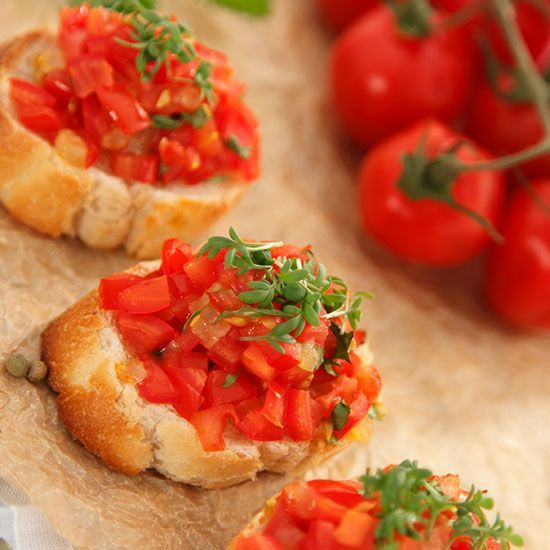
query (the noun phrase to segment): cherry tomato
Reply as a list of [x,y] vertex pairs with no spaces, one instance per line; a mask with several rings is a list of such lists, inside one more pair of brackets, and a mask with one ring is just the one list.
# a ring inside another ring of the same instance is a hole
[[[489,246],[491,238],[479,223],[441,202],[429,199],[415,201],[406,196],[397,185],[402,172],[402,155],[417,149],[420,138],[425,135],[427,156],[433,156],[447,149],[463,137],[441,123],[433,120],[415,126],[381,143],[370,151],[363,161],[359,177],[359,201],[363,224],[367,232],[395,254],[410,261],[434,265],[456,265],[470,259]],[[498,223],[503,204],[505,189],[504,177],[500,172],[484,171],[461,174],[453,184],[452,195],[458,203],[476,212],[494,225]],[[459,147],[457,157],[463,161],[488,159],[489,155],[472,142]]]
[[379,3],[377,0],[316,0],[317,7],[326,23],[335,31],[339,32],[343,30],[368,11]]
[[[514,5],[517,23],[523,38],[534,60],[538,63],[544,65],[545,61],[550,63],[550,24],[546,13],[543,8],[543,3],[549,4],[544,0],[540,6],[527,0],[515,0]],[[506,39],[498,22],[490,11],[486,17],[485,30],[489,37],[493,52],[504,62],[510,65],[515,65],[515,58],[510,50]],[[550,67],[539,65],[542,70]]]
[[[372,10],[345,31],[334,44],[330,64],[330,77],[334,104],[340,120],[350,137],[362,146],[368,146],[417,120],[431,115],[445,121],[452,121],[462,112],[471,89],[475,64],[470,42],[466,37],[463,28],[435,32],[421,39],[405,35],[398,29],[393,13],[389,8],[382,6]],[[433,19],[435,25],[441,18],[441,14],[436,12]]]
[[[482,82],[475,92],[466,121],[467,132],[482,145],[494,152],[502,155],[519,151],[540,142],[543,136],[543,129],[536,108],[529,102],[517,102],[505,99],[492,90],[488,84]],[[522,170],[530,177],[536,177],[550,174],[550,154],[546,154],[521,165]]]
[[[522,189],[518,189],[512,197],[506,211],[503,227],[504,245],[492,247],[486,278],[485,289],[488,301],[497,313],[507,320],[520,326],[550,328],[550,214],[538,204]],[[550,178],[533,181],[533,186],[546,205],[550,205]]]

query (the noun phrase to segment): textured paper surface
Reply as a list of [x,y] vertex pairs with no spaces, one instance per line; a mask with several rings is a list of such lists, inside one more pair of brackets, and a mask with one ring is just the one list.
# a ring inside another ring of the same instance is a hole
[[[264,149],[264,176],[239,206],[211,231],[224,232],[231,223],[243,235],[313,244],[330,271],[346,277],[352,287],[372,290],[377,297],[367,308],[366,320],[372,344],[385,382],[385,399],[390,415],[377,427],[370,447],[353,450],[330,464],[323,473],[342,477],[360,473],[368,462],[377,467],[411,456],[439,472],[459,472],[467,485],[472,482],[491,490],[504,517],[526,536],[527,548],[543,548],[550,538],[550,338],[546,335],[524,335],[502,327],[482,309],[476,285],[480,264],[449,273],[407,268],[367,245],[359,230],[354,198],[353,171],[356,161],[338,139],[324,89],[328,39],[316,20],[311,0],[277,0],[273,16],[264,21],[250,20],[188,0],[170,3],[170,8],[184,14],[203,39],[229,53],[240,77],[249,84],[249,98],[261,119]],[[200,492],[150,474],[128,479],[112,472],[70,439],[57,419],[52,392],[0,373],[0,475],[26,492],[59,532],[78,547],[222,548],[264,501],[286,481],[280,476],[260,476],[259,481],[216,492]],[[119,253],[103,254],[88,251],[76,242],[46,240],[15,223],[0,210],[0,361],[23,340],[36,345],[38,334],[48,321],[93,287],[99,277],[132,264]],[[3,39],[23,30],[55,20],[56,2],[43,0],[3,0],[0,35]]]

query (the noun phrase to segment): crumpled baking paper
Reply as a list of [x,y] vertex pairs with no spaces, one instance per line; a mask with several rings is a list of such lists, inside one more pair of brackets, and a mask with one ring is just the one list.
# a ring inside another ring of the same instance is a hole
[[[373,290],[377,298],[366,306],[366,325],[385,383],[385,401],[390,415],[377,426],[369,447],[354,447],[311,475],[344,477],[361,474],[367,465],[380,466],[414,457],[437,472],[459,472],[466,486],[473,482],[491,491],[503,516],[525,536],[528,548],[539,548],[550,536],[550,405],[550,338],[544,334],[522,334],[505,329],[485,311],[477,287],[482,267],[479,263],[452,271],[433,271],[408,267],[386,256],[360,234],[352,176],[358,161],[347,144],[341,143],[326,94],[326,68],[329,39],[316,17],[312,0],[276,0],[270,18],[258,20],[216,9],[199,0],[174,1],[163,4],[189,21],[200,37],[229,54],[239,76],[249,84],[249,100],[260,117],[263,136],[263,176],[237,208],[214,227],[212,233],[225,233],[231,224],[244,236],[312,244],[330,272],[346,277],[352,288]],[[28,494],[57,531],[77,547],[116,548],[223,548],[268,498],[289,479],[275,475],[260,475],[258,480],[224,490],[199,491],[149,473],[130,479],[111,471],[69,436],[57,418],[53,393],[45,386],[11,378],[0,368],[0,476]],[[50,320],[96,285],[98,278],[133,264],[120,253],[95,253],[68,239],[56,241],[41,236],[14,222],[0,209],[0,363],[18,346],[30,356],[37,353],[40,332]],[[4,0],[2,7],[0,38],[55,21],[58,2],[41,0]]]

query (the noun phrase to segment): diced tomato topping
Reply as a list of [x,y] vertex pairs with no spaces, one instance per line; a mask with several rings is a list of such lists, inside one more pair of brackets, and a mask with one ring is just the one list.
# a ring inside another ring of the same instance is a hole
[[205,255],[193,258],[187,262],[183,269],[192,282],[198,287],[205,290],[209,289],[214,283],[216,276],[216,271],[214,263]]
[[276,542],[274,538],[264,534],[253,534],[245,538],[240,538],[235,545],[234,550],[283,550],[281,546]]
[[[349,361],[338,359],[334,367],[335,375],[329,373],[319,365],[324,349],[316,340],[324,339],[317,327],[313,327],[306,342],[282,342],[279,350],[265,340],[269,331],[283,321],[277,314],[259,317],[233,312],[245,306],[239,299],[235,285],[257,279],[257,273],[241,275],[235,268],[224,269],[224,250],[211,259],[206,255],[198,256],[187,243],[172,238],[163,245],[161,267],[143,277],[127,273],[115,274],[102,280],[99,289],[99,301],[103,309],[112,311],[121,338],[132,354],[145,363],[148,374],[142,395],[146,399],[166,400],[179,414],[194,425],[206,450],[224,449],[224,427],[231,417],[237,430],[251,441],[312,441],[322,421],[333,422],[332,413],[339,402],[349,405],[350,411],[342,428],[332,433],[339,439],[364,418],[380,389],[380,379],[375,367],[364,367],[357,356],[351,352]],[[307,492],[315,495],[316,518],[338,524],[346,509],[361,500],[355,484],[325,483],[307,486]],[[287,530],[288,540],[306,543],[310,535],[307,530],[296,531],[293,527]],[[168,384],[166,394],[156,387],[167,380]]]
[[343,481],[321,480],[313,480],[308,482],[308,485],[321,495],[329,498],[333,501],[349,508],[353,507],[365,500],[363,496],[358,492],[362,487],[361,483],[356,481]]
[[292,388],[289,388],[287,398],[287,405],[285,413],[285,421],[290,437],[296,441],[304,441],[312,439],[321,417],[319,414],[320,406],[312,399],[309,391]]
[[286,395],[287,391],[285,387],[280,384],[273,382],[268,387],[264,404],[262,409],[262,413],[269,422],[279,427],[283,427],[285,409],[286,407]]
[[106,87],[110,87],[114,84],[113,68],[106,60],[96,56],[84,55],[73,59],[69,66],[69,73],[74,92],[77,97],[81,99],[87,97],[99,89]]
[[231,418],[237,424],[239,420],[234,405],[228,404],[216,406],[198,412],[194,415],[191,421],[197,431],[202,446],[205,451],[221,451],[225,449],[223,434],[227,421]]
[[283,439],[285,432],[284,428],[275,425],[267,419],[260,408],[256,408],[245,414],[244,416],[237,426],[240,431],[250,438],[257,441],[277,441]]
[[228,375],[228,373],[221,370],[213,370],[209,373],[206,392],[208,406],[220,405],[226,403],[236,403],[256,396],[257,392],[256,388],[252,383],[246,374],[242,372],[236,375]]
[[147,372],[146,378],[138,384],[139,393],[143,398],[152,403],[167,404],[171,403],[178,398],[178,391],[164,371],[158,366],[152,362],[143,362]]
[[170,342],[175,337],[175,330],[168,324],[152,315],[133,315],[122,311],[118,311],[117,316],[117,327],[120,333],[127,342],[134,348],[139,351],[148,352],[160,349]]
[[192,418],[204,401],[202,394],[207,378],[206,372],[202,369],[190,367],[182,368],[168,366],[164,366],[163,370],[178,390],[179,394],[177,400],[173,400],[172,403],[179,414],[188,420]]
[[177,273],[181,273],[184,266],[193,256],[193,248],[187,243],[179,239],[168,239],[163,243],[162,250],[162,268],[164,273],[168,275]]
[[73,95],[70,77],[68,70],[66,68],[62,69],[55,69],[48,73],[44,78],[43,85],[44,89],[53,95],[61,104],[66,105]]
[[151,183],[156,182],[158,170],[158,159],[153,155],[138,155],[131,153],[125,153],[113,152],[111,159],[111,167],[114,174],[119,177],[126,180],[134,180],[146,183]]
[[111,310],[118,309],[118,296],[122,291],[135,285],[143,280],[143,277],[138,276],[126,273],[118,273],[101,279],[99,286],[99,294],[100,304],[103,309]]
[[333,534],[335,528],[334,524],[328,521],[320,520],[316,520],[309,523],[305,547],[309,550],[333,550],[335,545],[334,543]]
[[374,534],[377,523],[377,520],[368,514],[351,509],[346,512],[339,525],[334,532],[333,536],[336,542],[347,547],[366,549],[374,549]]
[[129,313],[138,314],[148,314],[158,312],[167,309],[170,305],[170,296],[167,276],[163,275],[151,279],[147,279],[125,289],[118,295],[117,304],[120,309]]
[[120,86],[110,89],[104,87],[96,90],[97,96],[100,102],[106,111],[114,113],[117,121],[123,131],[128,134],[132,135],[150,126],[150,119],[148,114],[132,95]]
[[261,379],[268,382],[277,375],[277,370],[270,366],[262,352],[260,347],[257,343],[252,343],[247,347],[242,356],[242,362],[250,371]]
[[341,438],[362,420],[367,414],[370,407],[370,403],[366,396],[362,393],[359,393],[356,399],[350,404],[350,413],[348,416],[346,423],[342,429],[334,432],[334,434],[337,438]]

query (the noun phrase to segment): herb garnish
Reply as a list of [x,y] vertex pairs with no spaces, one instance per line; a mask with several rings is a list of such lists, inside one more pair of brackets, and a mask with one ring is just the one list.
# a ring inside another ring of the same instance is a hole
[[258,279],[247,283],[250,290],[239,293],[238,297],[247,306],[238,310],[227,311],[222,314],[221,318],[244,314],[252,317],[269,315],[285,319],[264,335],[243,337],[246,341],[265,340],[281,353],[285,352],[282,343],[292,344],[305,328],[306,322],[313,326],[319,326],[322,319],[339,319],[341,324],[339,328],[342,335],[346,333],[346,321],[354,331],[360,320],[362,299],[371,295],[367,293],[358,293],[351,296],[347,286],[342,279],[327,275],[325,267],[317,261],[312,252],[306,251],[309,259],[304,262],[299,258],[272,258],[271,249],[282,246],[283,242],[246,242],[241,239],[233,228],[229,228],[229,237],[216,236],[209,239],[199,252],[199,256],[206,254],[212,259],[222,250],[226,250],[225,267],[237,269],[239,275],[252,271],[258,271]]
[[228,388],[232,386],[236,381],[239,376],[241,371],[240,370],[235,373],[229,373],[225,378],[224,383],[220,386],[223,388]]
[[327,358],[323,363],[323,368],[330,374],[336,377],[337,375],[333,367],[337,365],[336,359],[341,359],[349,361],[349,348],[353,337],[353,333],[342,333],[340,327],[332,321],[330,327],[331,332],[335,335],[337,343],[336,349],[331,358]]
[[185,123],[189,124],[195,128],[201,128],[207,123],[210,117],[209,110],[206,106],[202,105],[193,113],[179,113],[169,116],[156,114],[152,115],[152,121],[154,126],[160,128],[171,130],[177,128]]
[[342,430],[346,424],[350,413],[350,407],[341,399],[336,405],[333,410],[331,416],[331,421],[336,431]]
[[230,136],[225,143],[226,147],[236,153],[240,157],[246,160],[250,158],[251,152],[250,148],[245,146],[241,145],[235,136]]
[[[467,497],[460,501],[452,501],[440,489],[430,470],[418,467],[418,463],[405,460],[399,465],[387,470],[377,470],[375,475],[367,475],[360,477],[363,484],[361,493],[368,498],[380,496],[381,511],[377,514],[380,520],[374,533],[378,549],[395,550],[400,546],[396,539],[398,534],[417,540],[428,540],[438,517],[442,512],[449,511],[457,516],[451,524],[453,532],[447,548],[458,538],[462,536],[472,537],[473,550],[482,550],[489,539],[499,542],[504,549],[507,543],[517,546],[523,546],[523,539],[518,535],[498,517],[493,524],[488,521],[485,511],[493,508],[493,501],[482,492],[473,487]],[[423,525],[425,529],[424,533],[419,533],[417,525]]]

